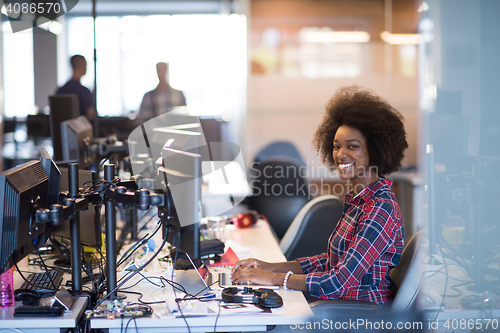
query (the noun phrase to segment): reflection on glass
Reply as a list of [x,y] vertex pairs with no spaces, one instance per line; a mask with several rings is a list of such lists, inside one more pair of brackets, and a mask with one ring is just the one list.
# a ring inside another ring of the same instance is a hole
[[[500,42],[494,35],[500,27],[500,23],[497,18],[500,13],[500,4],[496,2],[484,2],[466,1],[461,2],[427,1],[420,27],[425,42],[421,45],[421,105],[423,113],[423,146],[428,148],[421,153],[426,157],[422,169],[426,171],[427,185],[427,215],[429,235],[427,269],[421,294],[420,303],[421,308],[432,310],[431,319],[439,321],[439,330],[449,320],[475,319],[482,318],[483,311],[498,311],[500,296],[500,224],[496,207],[500,201],[500,147],[500,114],[498,110],[498,89],[491,88],[498,85]],[[465,22],[461,28],[454,22]]]

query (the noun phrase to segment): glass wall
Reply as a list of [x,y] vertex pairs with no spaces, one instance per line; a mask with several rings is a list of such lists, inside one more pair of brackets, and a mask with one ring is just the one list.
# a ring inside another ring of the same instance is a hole
[[498,307],[500,295],[500,222],[496,211],[500,196],[500,111],[498,106],[500,67],[500,40],[497,35],[500,30],[500,2],[495,0],[426,0],[420,26],[423,42],[421,49],[420,102],[424,125],[422,149],[423,163],[427,180],[426,188],[427,208],[429,239],[428,246],[429,254],[421,307],[437,310],[432,319],[437,322],[440,330],[446,330],[443,326],[459,319],[473,319],[474,323],[464,328],[480,330],[476,323],[486,324],[481,318],[498,318]]

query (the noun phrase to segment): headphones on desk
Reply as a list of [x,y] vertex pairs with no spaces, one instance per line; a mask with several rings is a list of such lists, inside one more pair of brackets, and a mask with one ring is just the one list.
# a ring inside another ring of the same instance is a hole
[[274,290],[261,288],[257,289],[253,289],[249,287],[230,287],[226,288],[222,291],[222,298],[224,302],[229,303],[244,303],[257,304],[262,307],[269,308],[275,308],[283,306],[283,301],[280,295],[275,292]]
[[251,210],[246,213],[242,213],[235,216],[233,220],[233,224],[240,228],[247,228],[255,224],[258,220],[258,219],[262,217],[257,211],[253,210]]

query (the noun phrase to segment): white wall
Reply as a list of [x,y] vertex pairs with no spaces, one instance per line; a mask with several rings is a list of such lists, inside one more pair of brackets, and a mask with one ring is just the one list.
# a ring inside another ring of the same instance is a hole
[[321,79],[289,78],[253,75],[248,77],[247,116],[245,131],[246,137],[243,152],[246,163],[250,164],[256,153],[267,144],[276,140],[288,140],[295,144],[301,154],[308,164],[316,166],[321,164],[320,160],[311,146],[312,139],[315,131],[322,119],[325,105],[330,98],[340,86],[354,84],[372,89],[376,93],[390,101],[392,105],[402,113],[405,118],[405,123],[409,146],[404,162],[408,164],[416,164],[417,160],[418,95],[418,78],[393,77],[389,82],[384,75],[362,77],[355,79]]

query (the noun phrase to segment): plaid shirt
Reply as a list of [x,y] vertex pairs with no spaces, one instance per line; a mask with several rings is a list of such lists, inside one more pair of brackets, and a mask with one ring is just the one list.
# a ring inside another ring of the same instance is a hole
[[329,241],[327,252],[313,257],[297,259],[301,265],[306,278],[306,282],[310,295],[321,299],[336,298],[369,301],[381,304],[387,302],[391,297],[394,287],[389,275],[390,269],[398,265],[400,260],[404,244],[404,235],[399,206],[391,189],[392,181],[383,178],[364,189],[358,196],[352,199],[352,191],[346,195],[343,215],[336,227]]
[[170,87],[169,89],[165,90],[161,90],[155,89],[146,93],[143,98],[140,108],[139,112],[138,117],[141,121],[146,121],[165,113],[170,111],[174,108],[180,106],[186,106],[186,101],[183,92]]

